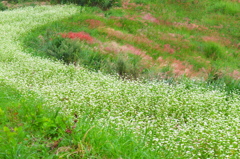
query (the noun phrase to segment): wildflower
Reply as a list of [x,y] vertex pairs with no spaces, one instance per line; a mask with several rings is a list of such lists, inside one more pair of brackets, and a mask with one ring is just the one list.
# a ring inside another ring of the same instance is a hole
[[86,41],[92,43],[94,40],[95,39],[88,34],[89,33],[83,32],[70,32],[68,33],[64,33],[60,34],[63,38],[78,39],[84,41]]

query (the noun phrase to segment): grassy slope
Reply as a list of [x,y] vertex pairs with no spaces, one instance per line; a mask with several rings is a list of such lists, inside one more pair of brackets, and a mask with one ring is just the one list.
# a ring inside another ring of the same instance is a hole
[[[39,25],[50,22],[55,18],[61,18],[55,13],[61,13],[64,17],[75,12],[76,8],[67,7],[63,8],[59,7],[53,7],[50,11],[49,7],[38,7],[34,9],[28,8],[4,12],[0,13],[2,26],[0,30],[6,34],[1,34],[0,59],[0,77],[4,82],[28,96],[28,92],[32,91],[36,93],[46,101],[44,104],[54,110],[59,106],[62,112],[69,114],[76,112],[81,116],[88,115],[92,120],[103,127],[127,128],[134,131],[137,135],[145,140],[147,149],[151,149],[158,153],[158,156],[172,158],[187,158],[195,156],[206,158],[207,157],[220,157],[224,158],[228,156],[237,157],[239,153],[239,121],[239,95],[233,93],[229,96],[226,92],[220,89],[214,90],[190,81],[180,84],[170,86],[164,83],[152,83],[144,84],[136,82],[120,81],[113,77],[103,75],[100,73],[93,73],[86,70],[77,68],[71,65],[65,66],[58,62],[53,62],[49,60],[31,56],[25,53],[18,43],[19,35],[26,32]],[[118,149],[117,147],[110,151],[110,152]]]
[[146,60],[153,57],[153,60],[149,60],[156,68],[161,67],[157,71],[164,72],[164,67],[169,66],[173,73],[178,76],[184,74],[191,77],[197,76],[201,78],[211,78],[212,74],[220,78],[223,76],[231,76],[238,80],[240,75],[239,70],[240,67],[239,62],[240,58],[239,53],[239,20],[240,4],[236,2],[224,1],[203,1],[197,2],[193,1],[175,2],[166,2],[162,1],[158,3],[141,0],[136,0],[135,3],[124,2],[123,7],[111,9],[105,12],[95,9],[87,9],[82,13],[78,13],[70,18],[59,21],[34,30],[34,34],[27,38],[29,46],[39,49],[38,46],[42,47],[40,43],[33,44],[32,42],[39,38],[39,34],[44,35],[46,28],[58,32],[75,32],[84,31],[103,43],[101,47],[111,44],[112,52],[119,49],[119,45],[129,46],[130,45],[134,46],[135,52],[140,53],[142,58]]

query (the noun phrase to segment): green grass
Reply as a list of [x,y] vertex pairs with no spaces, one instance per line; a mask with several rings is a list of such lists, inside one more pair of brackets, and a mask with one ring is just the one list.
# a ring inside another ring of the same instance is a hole
[[[95,8],[86,8],[80,13],[68,18],[42,26],[31,31],[25,38],[25,44],[37,50],[43,47],[38,38],[40,36],[45,36],[46,29],[56,33],[65,32],[78,32],[83,31],[88,33],[93,37],[102,42],[109,42],[114,41],[122,45],[131,45],[145,52],[155,60],[161,57],[171,65],[174,59],[180,60],[193,66],[192,73],[206,69],[205,77],[210,73],[211,68],[216,66],[217,70],[222,72],[239,70],[239,59],[237,46],[239,42],[239,38],[238,34],[240,31],[237,23],[239,16],[237,8],[232,6],[240,4],[232,2],[224,2],[226,1],[214,2],[203,1],[199,2],[195,1],[170,2],[162,1],[159,3],[140,1],[136,1],[138,5],[144,3],[141,13],[136,7],[124,9],[113,8],[105,12]],[[151,14],[152,18],[157,19],[157,23],[149,21],[143,18],[147,14]],[[221,6],[227,6],[224,10],[219,9],[219,13],[210,8],[218,8]],[[101,23],[101,25],[87,22],[90,18]],[[109,32],[109,27],[115,30]],[[153,65],[160,65],[155,61]],[[95,47],[100,47],[98,43]],[[169,49],[164,46],[170,46]],[[198,61],[195,59],[201,57]],[[217,21],[215,16],[218,16]]]
[[[86,114],[81,116],[81,117],[76,114],[72,114],[70,117],[63,114],[59,114],[59,111],[48,110],[47,106],[43,106],[43,102],[37,99],[35,94],[30,98],[23,95],[18,91],[2,83],[0,85],[0,106],[1,104],[0,113],[0,144],[1,148],[0,153],[0,158],[53,158],[57,157],[64,158],[68,157],[73,158],[79,157],[84,158],[118,158],[122,157],[127,158],[154,158],[157,152],[152,152],[149,147],[144,146],[144,141],[139,140],[130,130],[117,128],[117,125],[100,126],[97,122],[97,120]],[[30,91],[27,96],[30,96]]]

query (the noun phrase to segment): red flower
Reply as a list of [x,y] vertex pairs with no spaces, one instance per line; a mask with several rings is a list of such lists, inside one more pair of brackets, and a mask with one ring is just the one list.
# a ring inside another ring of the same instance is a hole
[[89,35],[88,33],[82,32],[70,32],[68,33],[64,33],[60,34],[63,38],[67,38],[74,39],[84,40],[88,42],[93,42],[94,38]]

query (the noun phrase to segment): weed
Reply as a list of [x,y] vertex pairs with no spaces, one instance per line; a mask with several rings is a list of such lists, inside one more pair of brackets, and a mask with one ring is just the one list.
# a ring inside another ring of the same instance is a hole
[[115,66],[116,71],[121,77],[126,78],[130,78],[137,79],[141,73],[143,71],[139,70],[141,69],[141,63],[140,65],[141,58],[139,56],[131,54],[127,54],[123,55],[119,54],[116,59]]
[[223,58],[224,56],[224,51],[223,49],[219,44],[211,42],[207,42],[209,43],[205,43],[203,47],[203,50],[204,54],[206,57],[211,59],[215,61],[216,60],[220,58]]

